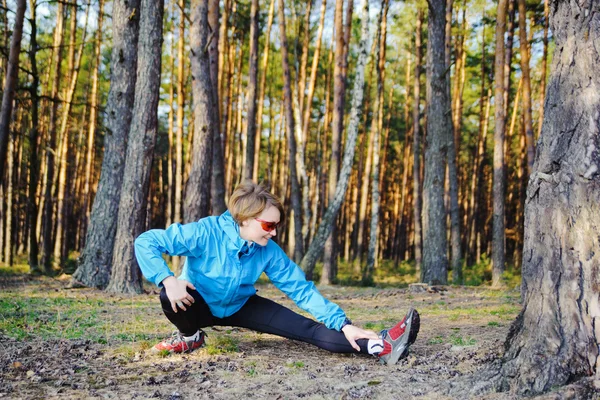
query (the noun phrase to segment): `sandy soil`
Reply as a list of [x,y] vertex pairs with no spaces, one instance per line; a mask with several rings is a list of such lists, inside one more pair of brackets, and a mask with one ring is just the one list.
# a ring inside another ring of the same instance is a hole
[[[381,366],[374,357],[332,354],[303,343],[241,329],[207,329],[209,345],[225,338],[236,344],[236,349],[218,355],[210,346],[189,354],[165,356],[151,354],[147,348],[160,338],[171,334],[169,324],[161,314],[155,291],[141,296],[116,296],[89,289],[66,289],[66,281],[21,279],[0,280],[0,321],[4,321],[0,333],[0,398],[29,399],[80,399],[87,398],[128,399],[229,399],[240,398],[263,399],[399,399],[416,398],[431,399],[464,398],[510,399],[515,397],[507,392],[476,395],[451,391],[452,387],[499,357],[510,323],[519,311],[519,293],[495,291],[484,288],[449,287],[437,292],[412,293],[408,289],[386,288],[322,287],[322,292],[345,309],[355,324],[377,328],[398,321],[411,305],[421,313],[421,331],[408,357],[394,366]],[[72,334],[87,314],[100,315],[88,329],[95,329],[103,321],[114,321],[110,329],[103,327],[102,340],[86,331],[78,339]],[[26,314],[41,321],[24,337],[19,337],[19,331],[10,324]],[[260,294],[295,308],[293,304],[270,285],[260,285]],[[34,301],[43,301],[52,298],[47,315],[38,309],[31,315],[13,308],[35,308]],[[80,304],[80,311],[57,316],[52,308],[59,304]],[[141,319],[137,329],[145,335],[145,341],[123,335],[121,331]],[[52,330],[57,317],[62,324],[58,330]]]

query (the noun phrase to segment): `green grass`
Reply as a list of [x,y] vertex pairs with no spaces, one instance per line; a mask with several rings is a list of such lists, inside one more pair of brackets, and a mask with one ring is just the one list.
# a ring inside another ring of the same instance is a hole
[[40,290],[28,293],[26,297],[18,291],[14,292],[6,291],[0,292],[0,331],[16,340],[29,340],[35,338],[43,340],[62,339],[88,339],[98,343],[143,341],[154,339],[168,328],[168,320],[158,323],[148,316],[155,307],[154,302],[149,298],[88,299],[83,296],[70,297],[62,291],[54,291],[48,292]]
[[385,324],[381,322],[368,322],[364,324],[364,329],[365,329],[374,330],[372,331],[378,332],[385,328]]
[[304,367],[305,366],[304,362],[298,361],[294,361],[296,362],[288,363],[286,367],[293,368],[299,369]]
[[461,336],[456,333],[453,333],[450,337],[450,343],[455,346],[462,346],[460,347],[468,346],[472,346],[476,344],[476,340],[474,338],[470,337],[465,337]]
[[442,336],[436,336],[436,337],[429,339],[428,344],[431,345],[441,344],[445,342],[445,338]]
[[220,335],[210,338],[209,344],[206,346],[206,350],[207,354],[214,355],[229,353],[234,353],[239,351],[239,345],[238,347],[239,339],[230,336]]
[[498,322],[494,321],[489,321],[487,325],[491,327],[498,327],[501,325]]

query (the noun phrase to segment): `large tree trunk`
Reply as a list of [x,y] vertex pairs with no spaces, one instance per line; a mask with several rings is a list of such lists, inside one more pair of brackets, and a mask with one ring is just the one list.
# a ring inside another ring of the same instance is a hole
[[448,267],[446,229],[446,222],[444,202],[444,189],[445,159],[450,127],[448,123],[447,113],[450,109],[450,101],[447,88],[445,60],[445,17],[446,7],[445,0],[431,0],[429,4],[429,15],[428,26],[429,36],[427,52],[427,145],[425,149],[425,169],[423,189],[423,267],[421,271],[421,281],[431,284],[446,284]]
[[504,75],[504,38],[506,26],[507,0],[499,0],[497,9],[496,28],[495,73],[495,120],[494,143],[493,174],[493,223],[492,256],[493,269],[492,284],[496,286],[500,285],[505,262],[505,197],[505,186],[504,153],[505,120],[504,99],[505,90]]
[[137,48],[139,25],[139,20],[136,16],[140,0],[118,0],[113,3],[113,46],[111,60],[111,84],[108,96],[106,115],[107,133],[104,142],[105,147],[100,180],[94,201],[84,248],[78,262],[78,268],[73,276],[73,280],[90,287],[104,288],[108,283],[110,277],[114,245],[126,152],[134,101],[137,64]]
[[515,385],[520,394],[533,395],[599,372],[598,346],[600,335],[597,323],[600,313],[598,298],[600,258],[600,244],[597,234],[600,230],[600,182],[599,167],[600,113],[600,74],[594,73],[600,60],[598,44],[600,37],[600,14],[581,12],[589,6],[585,1],[555,1],[551,2],[551,28],[556,41],[556,50],[547,92],[546,109],[552,111],[545,114],[532,175],[529,181],[525,210],[525,230],[522,291],[523,309],[509,332],[503,364],[504,386]]
[[19,57],[23,30],[24,16],[26,8],[26,0],[18,0],[15,18],[15,23],[11,40],[9,57],[5,80],[0,113],[0,177],[4,177],[4,168],[5,168],[8,143],[10,139],[9,134],[10,123],[12,115],[13,106],[13,102],[17,85],[17,81],[19,66]]
[[302,261],[301,266],[310,280],[318,257],[322,254],[326,239],[330,235],[338,213],[344,199],[354,159],[354,155],[364,91],[364,70],[368,59],[369,25],[369,4],[368,0],[363,0],[360,13],[361,23],[361,32],[354,84],[352,92],[352,104],[348,126],[348,134],[346,139],[340,174],[333,201],[329,204],[320,224],[317,232],[307,252]]
[[284,83],[284,95],[286,126],[288,135],[289,151],[289,162],[291,185],[291,200],[294,217],[294,236],[295,240],[294,253],[294,259],[298,262],[302,257],[304,253],[303,245],[302,222],[302,213],[300,188],[297,175],[296,152],[297,148],[296,144],[295,129],[295,125],[293,111],[290,71],[288,60],[288,46],[286,33],[284,9],[284,0],[279,0],[278,5],[278,15],[280,28],[281,42],[282,64]]
[[110,282],[106,291],[121,293],[141,293],[142,289],[141,274],[134,255],[134,240],[145,228],[148,194],[152,161],[158,128],[157,112],[160,86],[164,0],[141,0],[140,11],[137,79],[135,87],[135,99],[121,195]]
[[192,19],[195,23],[191,27],[191,48],[193,105],[194,109],[194,139],[191,153],[192,157],[192,164],[186,190],[184,209],[184,222],[192,222],[208,215],[210,208],[210,181],[212,161],[212,139],[214,135],[214,130],[218,130],[217,111],[214,107],[211,91],[213,87],[210,74],[209,55],[206,50],[209,34],[207,23],[207,13],[208,5],[206,0],[193,0],[192,5]]
[[252,0],[250,18],[250,38],[249,61],[249,70],[247,99],[247,128],[246,133],[247,141],[244,170],[244,177],[247,179],[253,179],[257,178],[254,174],[254,165],[255,147],[260,140],[260,134],[262,125],[262,121],[258,121],[259,126],[257,130],[256,110],[257,88],[258,62],[258,39],[259,35],[258,18],[258,9],[259,7],[258,0]]

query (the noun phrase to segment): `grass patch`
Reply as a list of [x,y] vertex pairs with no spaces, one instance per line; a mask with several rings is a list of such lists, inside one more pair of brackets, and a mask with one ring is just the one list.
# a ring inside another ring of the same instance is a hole
[[436,336],[436,337],[429,339],[428,344],[430,345],[434,345],[441,344],[445,342],[445,338],[442,336]]
[[288,363],[286,367],[293,368],[299,369],[304,367],[305,366],[304,362],[300,361],[294,361],[296,362]]
[[215,355],[227,353],[234,353],[239,351],[239,345],[238,347],[239,340],[230,336],[221,335],[211,338],[211,343],[206,346],[206,350],[207,354],[211,355]]
[[494,321],[489,321],[487,325],[491,327],[498,327],[501,325],[498,322]]
[[385,329],[385,327],[384,323],[380,322],[368,322],[364,324],[364,328],[367,329],[372,330],[376,332],[378,332],[384,329]]
[[474,338],[470,337],[464,337],[455,333],[453,333],[450,337],[450,343],[455,346],[462,346],[460,347],[468,346],[472,346],[476,344],[476,340]]

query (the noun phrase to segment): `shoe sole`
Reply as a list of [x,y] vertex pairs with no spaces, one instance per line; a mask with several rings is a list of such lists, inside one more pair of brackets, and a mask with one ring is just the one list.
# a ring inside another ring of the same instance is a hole
[[[405,342],[400,344],[392,353],[387,361],[387,365],[393,365],[397,363],[400,359],[405,358],[408,354],[409,350],[409,346],[413,344],[416,340],[420,327],[420,317],[418,313],[415,309],[411,308],[407,314],[406,321],[406,327],[409,331],[409,335],[406,337]],[[404,334],[400,339],[405,338]]]

